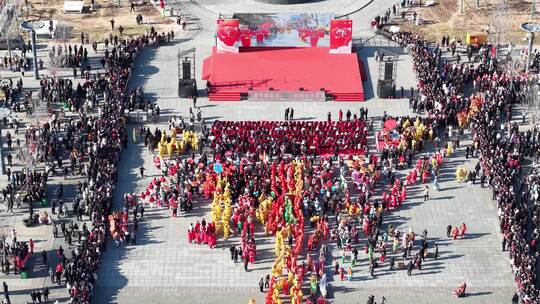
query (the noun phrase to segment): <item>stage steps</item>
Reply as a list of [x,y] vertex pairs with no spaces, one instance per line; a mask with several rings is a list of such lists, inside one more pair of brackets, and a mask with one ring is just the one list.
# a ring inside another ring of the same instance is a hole
[[[209,101],[241,101],[241,93],[239,92],[221,91],[223,92],[214,92],[209,94]],[[363,93],[333,93],[329,95],[331,95],[334,101],[341,102],[358,102],[365,101],[365,97]]]
[[330,95],[332,95],[334,101],[343,102],[354,102],[365,101],[365,97],[363,93],[334,93]]
[[215,92],[209,94],[209,101],[240,101],[241,99],[241,93],[239,92]]

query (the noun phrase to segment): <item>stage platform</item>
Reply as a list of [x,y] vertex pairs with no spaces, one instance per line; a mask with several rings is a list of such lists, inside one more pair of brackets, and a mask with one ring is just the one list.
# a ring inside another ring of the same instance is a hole
[[[259,92],[268,92],[269,100],[279,99],[284,96],[293,96],[298,99],[320,96],[322,90],[335,101],[364,101],[361,70],[357,54],[329,54],[329,47],[306,48],[252,48],[240,49],[240,53],[235,54],[227,53],[216,53],[215,46],[212,55],[204,60],[203,66],[202,79],[210,81],[211,85],[209,100],[214,101],[237,101],[254,95]],[[261,94],[258,94],[257,99],[261,99]]]

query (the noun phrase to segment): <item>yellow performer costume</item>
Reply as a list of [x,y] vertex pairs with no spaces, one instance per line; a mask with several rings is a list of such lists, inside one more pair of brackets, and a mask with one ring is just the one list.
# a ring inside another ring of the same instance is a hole
[[451,157],[454,151],[453,148],[453,144],[450,142],[448,142],[447,146],[446,153],[448,157]]
[[227,184],[223,196],[223,201],[224,205],[223,214],[221,220],[224,235],[224,239],[228,239],[230,235],[231,230],[230,225],[230,221],[232,214],[231,201],[231,197],[229,184]]
[[222,227],[221,219],[222,217],[222,210],[221,206],[222,196],[218,190],[217,189],[214,193],[212,204],[212,210],[211,214],[212,222],[216,223],[216,234],[217,234],[221,231]]

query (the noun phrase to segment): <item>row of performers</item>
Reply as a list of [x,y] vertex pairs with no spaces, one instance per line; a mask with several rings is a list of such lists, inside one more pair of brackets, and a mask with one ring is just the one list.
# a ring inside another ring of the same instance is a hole
[[190,243],[203,244],[207,244],[210,248],[214,248],[216,245],[216,229],[215,224],[211,222],[207,223],[203,218],[202,221],[197,221],[194,226],[192,222],[188,229],[188,242]]

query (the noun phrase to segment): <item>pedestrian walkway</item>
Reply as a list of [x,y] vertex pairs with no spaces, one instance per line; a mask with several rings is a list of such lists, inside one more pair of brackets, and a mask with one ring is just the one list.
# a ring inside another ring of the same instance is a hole
[[[11,303],[25,303],[31,301],[30,292],[35,289],[50,288],[50,300],[58,300],[62,303],[70,299],[65,287],[60,287],[51,281],[49,270],[57,265],[59,261],[55,251],[61,245],[66,251],[66,256],[69,258],[74,247],[70,247],[65,240],[63,234],[59,231],[59,238],[54,238],[52,225],[40,225],[27,228],[22,221],[29,213],[28,207],[24,205],[13,213],[7,213],[7,204],[3,201],[0,205],[0,228],[1,233],[8,236],[9,241],[12,228],[17,231],[18,241],[27,241],[31,238],[35,243],[34,253],[29,260],[27,267],[29,278],[23,280],[20,275],[0,275],[0,281],[4,281],[9,285]],[[42,214],[45,210],[54,222],[59,226],[63,221],[67,225],[72,222],[81,227],[82,223],[74,219],[72,204],[76,194],[75,187],[77,183],[83,180],[85,176],[75,176],[69,175],[66,180],[61,173],[49,177],[47,195],[50,206],[44,207],[34,203],[34,213]],[[17,158],[17,149],[8,150],[5,141],[5,136],[8,131],[13,135],[13,143],[19,138],[25,156],[29,158],[28,152],[24,152],[25,142],[24,134],[29,126],[42,124],[49,119],[49,114],[43,109],[43,113],[34,112],[33,117],[28,117],[24,112],[12,113],[20,122],[18,134],[14,134],[14,129],[4,127],[2,131],[4,155],[11,154],[13,158],[13,166],[9,167],[5,161],[7,167],[13,172],[22,170],[29,163]],[[70,212],[69,216],[60,217],[57,212],[52,214],[52,200],[56,199],[55,192],[60,182],[64,186],[64,199]],[[35,80],[30,72],[26,72],[23,78],[23,97],[28,91],[32,91],[35,97],[39,91],[39,80]],[[56,72],[58,77],[71,78],[76,85],[82,79],[73,79],[71,69],[62,69]],[[2,79],[11,79],[15,82],[22,76],[19,72],[2,71]],[[89,61],[95,63],[99,61],[98,56],[102,56],[103,46],[99,45],[99,54],[89,51]],[[48,48],[39,49],[38,56],[43,58],[47,67]],[[6,175],[0,177],[0,189],[3,189],[8,183]],[[36,163],[35,169],[41,172],[46,169],[43,163]],[[46,266],[43,262],[41,251],[47,252],[48,260]],[[67,112],[66,119],[73,119],[77,115]],[[39,75],[46,76],[50,71],[42,70]],[[103,71],[95,66],[94,73]],[[84,216],[84,221],[89,225],[88,218]],[[85,47],[91,50],[91,46],[87,45]]]

